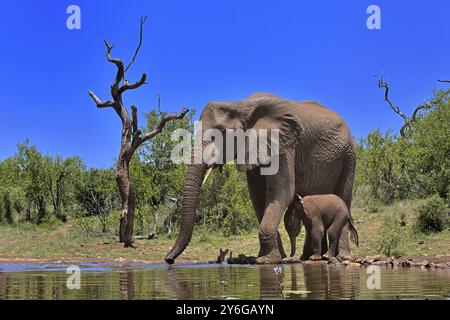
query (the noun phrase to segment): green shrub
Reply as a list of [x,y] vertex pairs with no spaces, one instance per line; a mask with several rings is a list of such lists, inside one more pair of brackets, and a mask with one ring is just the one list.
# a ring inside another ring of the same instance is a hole
[[403,241],[405,231],[402,225],[401,217],[397,217],[397,215],[393,216],[395,217],[390,217],[385,220],[384,224],[381,228],[379,234],[379,239],[377,243],[377,251],[381,254],[388,256],[395,255],[401,255],[399,247]]
[[447,226],[448,222],[448,209],[446,204],[444,200],[437,195],[434,195],[424,200],[419,206],[417,210],[418,214],[416,220],[416,229],[423,233],[440,232],[444,230]]

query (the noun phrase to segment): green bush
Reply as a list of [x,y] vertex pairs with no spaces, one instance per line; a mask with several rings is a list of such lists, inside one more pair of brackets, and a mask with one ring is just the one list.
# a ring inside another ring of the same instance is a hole
[[386,218],[384,224],[381,228],[379,234],[379,239],[377,243],[377,251],[381,254],[388,256],[396,255],[396,256],[401,254],[399,248],[402,242],[403,242],[405,230],[402,226],[402,218],[395,215]]
[[441,232],[447,227],[448,223],[448,209],[446,204],[444,200],[437,195],[434,195],[424,200],[419,206],[417,210],[418,212],[416,220],[416,229],[422,233]]

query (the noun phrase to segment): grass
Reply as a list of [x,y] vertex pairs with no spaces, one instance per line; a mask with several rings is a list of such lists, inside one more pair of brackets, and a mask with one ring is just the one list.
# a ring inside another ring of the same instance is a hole
[[360,237],[360,247],[353,249],[351,253],[363,255],[371,255],[382,254],[378,250],[378,245],[381,240],[381,230],[386,223],[395,219],[404,221],[404,225],[401,229],[399,236],[400,242],[395,252],[400,255],[413,256],[449,255],[450,251],[450,230],[446,230],[438,233],[424,234],[417,231],[414,226],[417,207],[421,201],[412,200],[397,202],[389,206],[381,206],[376,213],[369,213],[361,209],[352,209],[352,214]]
[[[99,222],[94,218],[85,218],[81,224],[79,219],[71,220],[64,224],[53,221],[38,226],[28,223],[17,224],[12,226],[0,225],[0,259],[44,259],[67,260],[137,260],[157,262],[161,262],[176,238],[165,236],[151,240],[137,240],[135,249],[125,248],[118,243],[115,236],[98,232],[99,228],[92,228]],[[359,234],[360,242],[360,248],[352,247],[352,253],[359,255],[372,255],[381,254],[376,250],[380,239],[380,230],[387,220],[401,214],[406,223],[402,228],[401,241],[396,250],[399,254],[411,256],[440,255],[450,254],[450,230],[427,235],[416,232],[413,227],[415,211],[417,205],[417,201],[397,202],[390,206],[380,207],[377,213],[369,213],[357,208],[352,209],[354,221]],[[225,237],[218,232],[213,232],[196,226],[191,243],[178,260],[186,262],[203,262],[216,260],[220,248],[232,250],[234,257],[241,253],[248,255],[256,255],[259,248],[258,238],[256,230],[244,235]],[[290,251],[289,241],[283,226],[279,226],[286,252]],[[303,228],[298,242],[297,254],[301,254],[305,230]]]

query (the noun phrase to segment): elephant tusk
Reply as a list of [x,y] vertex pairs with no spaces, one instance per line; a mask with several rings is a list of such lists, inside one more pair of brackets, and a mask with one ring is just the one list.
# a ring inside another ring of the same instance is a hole
[[202,184],[202,188],[203,186],[204,185],[211,174],[213,169],[213,167],[210,167],[207,171],[204,178]]

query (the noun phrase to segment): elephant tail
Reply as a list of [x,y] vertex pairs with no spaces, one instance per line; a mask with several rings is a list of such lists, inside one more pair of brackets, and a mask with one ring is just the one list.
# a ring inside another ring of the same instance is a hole
[[351,236],[350,236],[352,241],[358,246],[359,246],[359,238],[358,233],[354,225],[353,219],[350,215],[348,219],[349,225],[349,227]]

